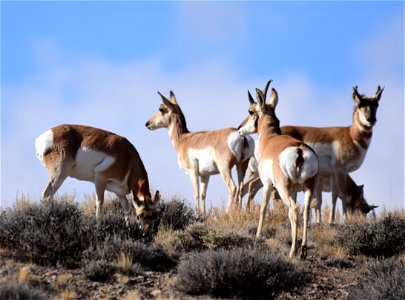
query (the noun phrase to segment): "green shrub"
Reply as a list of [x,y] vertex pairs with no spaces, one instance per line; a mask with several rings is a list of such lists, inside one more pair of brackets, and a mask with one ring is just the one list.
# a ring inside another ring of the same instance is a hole
[[339,243],[349,254],[354,255],[362,254],[367,256],[376,257],[390,257],[398,254],[405,250],[405,221],[403,218],[390,214],[372,223],[351,223],[341,229],[341,233],[339,235]]
[[279,292],[289,290],[307,283],[311,278],[308,272],[297,268],[287,261],[263,248],[252,248],[236,249],[229,250],[224,249],[193,254],[179,264],[177,280],[177,288],[183,292],[192,295],[202,295],[207,294],[214,297],[229,298],[264,299],[274,298]]
[[36,300],[51,299],[47,294],[42,288],[33,286],[26,282],[25,283],[11,282],[7,283],[0,283],[0,299],[5,300],[16,300],[14,299],[23,300]]
[[370,264],[366,273],[364,281],[355,289],[350,292],[348,299],[390,299],[394,300],[396,299],[400,300],[405,299],[405,265],[404,261],[390,259],[376,262]]

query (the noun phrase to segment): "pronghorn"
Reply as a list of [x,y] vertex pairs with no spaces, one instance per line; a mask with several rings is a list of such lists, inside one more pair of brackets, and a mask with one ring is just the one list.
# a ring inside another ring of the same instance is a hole
[[48,183],[43,193],[43,200],[52,199],[54,195],[68,176],[76,179],[95,183],[96,193],[96,216],[101,215],[105,189],[114,193],[120,199],[128,221],[129,208],[127,195],[132,192],[133,196],[132,202],[136,211],[136,215],[142,219],[144,230],[150,230],[157,216],[156,211],[156,205],[160,198],[159,191],[152,197],[150,192],[147,172],[141,159],[136,149],[126,138],[104,130],[87,126],[62,124],[46,131],[35,140],[36,154],[43,165],[48,169],[49,175]]
[[[241,135],[236,128],[228,128],[219,130],[209,131],[190,132],[187,127],[185,118],[173,92],[170,90],[170,100],[158,92],[163,102],[159,108],[159,111],[148,120],[145,125],[150,130],[154,130],[160,128],[167,128],[174,147],[178,154],[178,160],[179,166],[190,176],[193,186],[197,216],[205,216],[205,205],[206,191],[210,175],[212,175],[220,173],[228,188],[229,195],[227,207],[228,212],[232,205],[239,201],[239,189],[237,189],[232,177],[231,170],[235,164],[237,168],[238,184],[241,189],[243,182],[249,159],[253,153],[254,143],[252,137]],[[201,181],[201,189],[199,185],[199,177]]]
[[[346,205],[351,201],[348,192],[347,174],[356,170],[360,167],[363,162],[372,138],[372,131],[373,127],[376,123],[376,114],[380,98],[384,88],[378,87],[375,95],[370,97],[358,94],[357,86],[354,86],[352,96],[355,103],[352,125],[344,127],[311,127],[289,126],[283,126],[281,130],[282,134],[286,134],[302,141],[309,145],[318,155],[320,166],[320,173],[331,174],[333,182],[339,196],[342,200],[343,220],[346,216]],[[321,215],[322,195],[320,192],[317,201],[316,216],[318,224],[322,222]],[[336,199],[332,203],[332,211],[335,211]]]
[[[371,210],[375,215],[374,209],[379,206],[369,205],[364,197],[364,185],[358,186],[351,177],[347,173],[347,186],[345,187],[345,191],[349,198],[347,205],[348,212],[352,214],[362,213],[365,217]],[[257,167],[257,155],[251,157],[249,164],[249,173],[248,180],[244,183],[241,194],[241,199],[248,193],[248,198],[246,203],[246,207],[249,208],[252,200],[253,200],[256,194],[263,186],[258,174]],[[329,225],[335,222],[335,212],[338,193],[336,186],[333,184],[332,175],[319,174],[317,187],[323,192],[332,192],[332,207],[329,219]],[[275,190],[272,199],[280,199]],[[318,207],[317,200],[312,202],[316,209]],[[283,134],[283,127],[281,127],[281,131]]]
[[[295,199],[295,186],[298,185],[305,187],[304,226],[302,243],[300,252],[302,260],[306,258],[307,250],[307,232],[309,212],[311,201],[315,192],[318,170],[318,160],[317,156],[313,150],[303,142],[286,135],[281,135],[279,121],[276,116],[275,111],[278,100],[277,91],[273,88],[267,104],[262,90],[256,89],[257,95],[257,104],[253,99],[249,92],[249,115],[238,129],[241,134],[247,134],[258,133],[258,153],[259,157],[258,164],[258,170],[260,178],[264,186],[259,222],[256,237],[260,236],[266,211],[268,205],[270,194],[275,187],[289,210],[289,218],[291,226],[292,236],[292,243],[289,256],[291,257],[296,253],[297,247],[298,214],[299,209]],[[271,81],[269,81],[266,86],[265,90],[266,92]]]

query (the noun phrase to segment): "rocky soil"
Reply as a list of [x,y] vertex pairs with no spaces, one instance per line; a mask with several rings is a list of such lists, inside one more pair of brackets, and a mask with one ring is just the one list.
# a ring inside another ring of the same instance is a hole
[[[160,299],[210,299],[204,296],[194,297],[183,294],[175,289],[176,276],[175,271],[166,273],[145,271],[142,275],[132,276],[127,276],[119,274],[114,275],[109,281],[102,283],[88,280],[80,269],[71,270],[62,268],[40,266],[32,264],[24,264],[9,258],[0,258],[0,283],[15,282],[28,282],[33,286],[40,286],[47,291],[51,299]],[[280,294],[277,299],[346,299],[351,288],[355,287],[361,279],[362,264],[358,262],[352,262],[341,265],[320,258],[316,255],[310,255],[306,261],[302,262],[310,271],[314,277],[313,281],[302,288]]]

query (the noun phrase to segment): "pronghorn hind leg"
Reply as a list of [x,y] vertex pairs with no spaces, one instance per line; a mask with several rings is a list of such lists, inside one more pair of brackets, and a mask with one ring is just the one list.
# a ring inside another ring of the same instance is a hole
[[238,207],[240,211],[242,208],[243,188],[244,187],[243,183],[247,169],[249,164],[249,160],[245,160],[247,161],[237,163],[236,165],[237,169],[238,184],[237,197]]
[[312,184],[310,183],[306,188],[305,192],[304,207],[304,220],[303,237],[300,252],[300,256],[302,260],[305,260],[307,256],[307,236],[309,220],[309,215],[311,207],[311,202],[313,198],[314,191],[313,182]]
[[236,186],[232,178],[231,171],[231,169],[227,167],[224,167],[219,170],[220,174],[227,186],[229,195],[228,196],[228,201],[226,211],[228,213],[230,212],[232,207],[236,200],[237,190]]
[[42,194],[43,201],[44,200],[53,200],[54,195],[61,186],[67,177],[70,169],[74,162],[66,161],[65,162],[57,164],[56,163],[54,167],[48,167],[49,176],[47,185]]
[[282,187],[277,189],[278,192],[285,205],[287,205],[288,209],[288,214],[290,222],[291,228],[291,249],[289,255],[291,259],[295,254],[297,250],[297,240],[298,218],[298,206],[295,200],[294,201],[295,196],[289,189],[288,187],[284,186]]

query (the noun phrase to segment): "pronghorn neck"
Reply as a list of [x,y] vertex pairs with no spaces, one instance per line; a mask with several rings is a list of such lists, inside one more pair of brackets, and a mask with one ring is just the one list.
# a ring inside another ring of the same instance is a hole
[[353,118],[353,122],[350,128],[350,135],[353,141],[357,144],[361,146],[362,148],[367,149],[371,140],[373,127],[365,124],[361,121],[357,107],[354,109]]
[[259,138],[265,136],[269,137],[278,135],[282,134],[279,126],[279,120],[276,118],[272,117],[268,115],[263,115],[259,118],[258,123],[258,132]]
[[177,151],[179,146],[179,145],[182,139],[183,135],[189,133],[184,115],[182,113],[178,114],[173,114],[171,121],[168,127],[169,136],[170,136],[174,146]]

